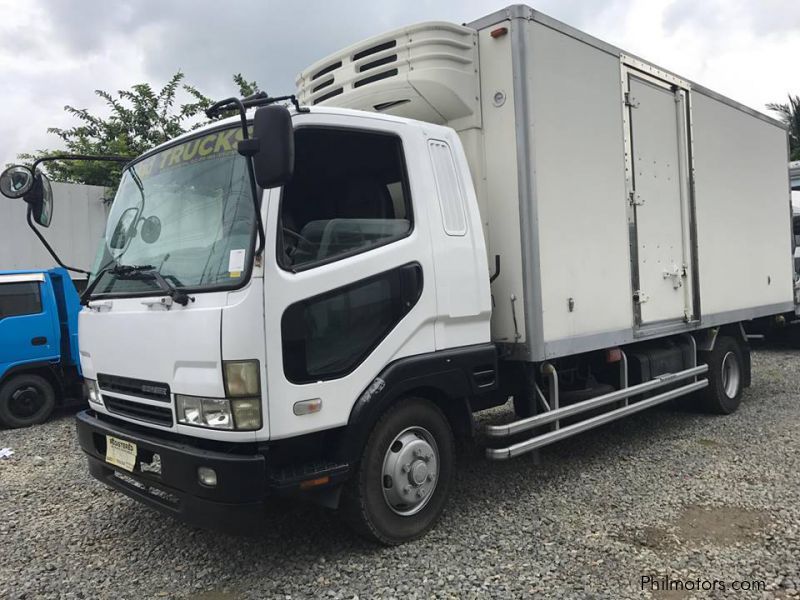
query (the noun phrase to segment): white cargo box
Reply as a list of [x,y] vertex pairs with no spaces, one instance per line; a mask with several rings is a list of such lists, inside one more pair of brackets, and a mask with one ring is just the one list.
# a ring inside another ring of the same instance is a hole
[[540,360],[794,310],[791,220],[786,131],[781,123],[519,4],[464,26],[432,22],[391,32],[350,47],[307,68],[297,79],[301,102],[379,111],[449,125],[459,132],[468,156],[485,229],[490,265],[499,255],[501,270],[491,287],[494,301],[492,336],[516,358]]

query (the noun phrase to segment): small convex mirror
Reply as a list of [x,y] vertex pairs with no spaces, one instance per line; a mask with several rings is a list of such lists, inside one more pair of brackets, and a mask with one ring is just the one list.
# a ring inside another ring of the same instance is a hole
[[135,235],[138,212],[138,207],[128,207],[121,215],[113,231],[111,238],[108,243],[109,247],[115,250],[124,249]]
[[0,193],[9,198],[16,199],[20,198],[30,191],[33,186],[34,180],[34,176],[31,170],[27,167],[20,165],[14,165],[4,170],[0,176]]
[[161,221],[157,216],[151,215],[142,221],[140,229],[140,236],[145,243],[151,244],[155,242],[159,239],[161,232]]

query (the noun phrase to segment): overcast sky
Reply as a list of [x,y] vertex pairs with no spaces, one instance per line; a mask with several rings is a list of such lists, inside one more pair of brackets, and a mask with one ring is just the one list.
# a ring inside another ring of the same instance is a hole
[[[508,5],[503,0],[321,1],[230,0],[221,3],[204,0],[0,0],[0,166],[13,160],[17,153],[58,147],[59,140],[46,132],[48,127],[68,127],[75,121],[62,110],[66,104],[103,111],[93,89],[118,90],[143,81],[160,87],[178,68],[184,71],[188,81],[215,98],[232,94],[231,73],[240,72],[274,95],[293,92],[295,74],[313,62],[342,47],[393,28],[426,20],[470,21]],[[787,93],[800,94],[800,0],[540,0],[534,8],[762,111],[767,101],[784,101]]]

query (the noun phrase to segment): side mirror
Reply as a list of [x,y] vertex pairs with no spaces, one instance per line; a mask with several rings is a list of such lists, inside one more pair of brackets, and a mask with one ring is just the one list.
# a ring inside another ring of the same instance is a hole
[[6,169],[0,176],[0,193],[9,198],[15,199],[22,198],[31,206],[33,220],[43,227],[49,227],[52,219],[53,205],[53,197],[51,184],[47,176],[40,172],[35,173],[27,167],[19,165],[15,165]]
[[239,153],[252,157],[256,181],[261,188],[267,189],[279,186],[288,182],[292,177],[294,165],[294,131],[289,110],[285,106],[277,105],[269,105],[257,109],[254,116],[253,133],[253,139],[240,142]]
[[0,193],[9,198],[14,199],[19,199],[29,192],[33,186],[34,180],[33,172],[27,167],[20,165],[13,165],[4,170],[0,176]]
[[25,196],[25,201],[28,202],[32,209],[32,216],[35,222],[41,226],[47,228],[51,223],[53,211],[53,194],[51,184],[47,176],[42,173],[37,173],[34,177],[34,184],[30,193]]

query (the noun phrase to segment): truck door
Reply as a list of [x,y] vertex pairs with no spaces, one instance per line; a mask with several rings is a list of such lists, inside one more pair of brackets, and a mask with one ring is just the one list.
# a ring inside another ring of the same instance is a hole
[[429,225],[417,202],[430,202],[425,187],[413,187],[413,161],[425,160],[424,138],[409,135],[397,123],[313,114],[296,119],[294,176],[282,191],[273,190],[269,197],[268,230],[267,247],[275,248],[275,258],[265,263],[265,308],[267,335],[267,372],[271,437],[281,437],[346,424],[355,401],[388,363],[404,356],[434,351],[435,291]]
[[52,293],[43,293],[43,288],[48,290],[44,273],[15,273],[0,275],[0,378],[9,367],[21,363],[50,361],[58,358],[60,350],[60,336],[54,318],[56,308]]
[[626,147],[632,280],[634,293],[633,306],[636,325],[640,327],[661,322],[696,319],[692,298],[693,267],[691,236],[692,211],[691,207],[689,170],[688,84],[666,80],[633,68],[623,68],[625,89]]

